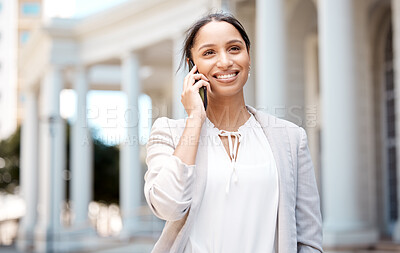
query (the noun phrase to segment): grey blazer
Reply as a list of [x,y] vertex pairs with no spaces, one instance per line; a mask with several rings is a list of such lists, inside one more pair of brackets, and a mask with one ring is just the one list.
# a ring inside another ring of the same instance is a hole
[[[207,137],[203,126],[196,158],[196,165],[187,166],[178,158],[172,155],[186,124],[184,120],[174,120],[163,117],[156,120],[153,125],[149,141],[147,145],[147,160],[148,170],[145,176],[144,192],[148,204],[156,216],[166,221],[163,231],[152,252],[156,253],[183,252],[195,216],[200,206],[205,188],[207,174],[206,170],[207,158],[206,145],[201,144]],[[307,138],[304,129],[286,121],[247,106],[248,110],[253,114],[260,124],[269,142],[278,168],[279,186],[279,197],[277,231],[278,253],[292,252],[322,252],[322,229],[319,197],[312,163],[307,143]]]

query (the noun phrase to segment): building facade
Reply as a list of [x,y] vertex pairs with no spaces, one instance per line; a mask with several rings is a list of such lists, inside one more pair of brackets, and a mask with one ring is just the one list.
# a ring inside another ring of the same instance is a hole
[[2,112],[0,116],[0,140],[8,137],[16,131],[22,117],[21,112],[22,112],[21,101],[24,98],[17,96],[20,94],[19,85],[20,81],[17,72],[18,59],[19,53],[28,40],[31,32],[36,26],[40,25],[41,17],[41,0],[28,0],[10,1],[2,0],[0,3],[0,111]]
[[17,125],[16,116],[17,87],[16,83],[17,74],[16,70],[17,62],[17,54],[16,31],[17,24],[16,11],[16,5],[15,1],[4,1],[0,1],[0,111],[2,112],[0,118],[0,139],[6,138],[15,131]]
[[[20,239],[41,253],[51,248],[62,252],[67,247],[90,247],[84,244],[73,246],[72,238],[89,227],[87,213],[91,195],[91,144],[88,140],[86,95],[89,90],[123,90],[127,96],[131,119],[142,117],[156,118],[162,116],[177,118],[184,117],[184,110],[180,102],[183,78],[187,70],[176,71],[179,67],[184,33],[188,26],[204,14],[222,9],[233,13],[243,23],[253,43],[251,51],[252,65],[251,77],[245,87],[245,99],[249,105],[290,120],[306,129],[314,163],[320,192],[324,231],[324,247],[329,248],[374,246],[387,237],[394,243],[400,242],[400,163],[399,139],[396,134],[400,132],[399,112],[400,56],[400,2],[396,0],[268,0],[153,0],[148,1],[129,1],[109,10],[81,20],[54,19],[31,34],[31,38],[21,53],[19,71],[22,82],[20,92],[25,97],[22,133],[21,189],[29,211],[22,221]],[[120,205],[124,228],[120,238],[134,237],[142,232],[140,211],[145,204],[143,198],[144,148],[134,141],[121,143],[120,182]],[[60,222],[61,208],[65,198],[63,173],[65,156],[65,124],[59,114],[60,92],[66,88],[73,88],[77,95],[77,116],[74,122],[71,140],[71,204],[74,217],[71,227],[63,227]],[[143,93],[151,97],[153,108],[151,115],[138,115],[138,96]],[[120,75],[106,80],[93,75],[98,68],[117,68]],[[138,141],[138,124],[126,128],[126,136]]]

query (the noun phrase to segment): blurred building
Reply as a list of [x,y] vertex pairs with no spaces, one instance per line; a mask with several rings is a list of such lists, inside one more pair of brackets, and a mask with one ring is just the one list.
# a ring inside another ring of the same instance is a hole
[[[16,29],[17,25],[16,10],[16,5],[15,1],[6,1],[2,0],[0,3],[0,111],[2,112],[0,116],[0,139],[7,137],[15,131],[17,125],[16,118],[16,110],[17,90],[16,79],[17,75],[16,71],[17,49],[18,45],[16,42]],[[7,105],[13,105],[10,107]]]
[[[379,247],[382,241],[400,242],[400,163],[399,139],[396,134],[400,132],[399,109],[400,60],[400,0],[271,0],[153,0],[149,1],[130,1],[82,20],[66,19],[52,19],[30,34],[30,38],[20,55],[19,67],[20,93],[24,98],[24,112],[22,133],[21,190],[29,211],[21,222],[19,239],[23,248],[34,247],[37,252],[75,250],[94,246],[78,240],[90,227],[88,219],[88,208],[91,197],[91,143],[86,123],[87,117],[86,93],[90,90],[122,90],[127,94],[129,116],[125,126],[127,139],[121,143],[120,207],[123,220],[123,230],[119,238],[131,238],[159,228],[146,227],[142,216],[146,205],[143,198],[144,149],[138,143],[138,118],[167,116],[177,118],[184,117],[184,110],[180,102],[182,80],[187,70],[176,71],[179,67],[185,30],[197,19],[207,13],[221,9],[235,14],[247,29],[252,42],[251,56],[252,64],[251,76],[245,87],[245,97],[248,104],[294,122],[307,130],[321,197],[324,223],[324,243],[326,248]],[[71,140],[71,190],[72,224],[67,228],[60,221],[64,199],[65,122],[60,117],[60,92],[67,88],[73,88],[77,95],[77,116],[74,122]],[[152,115],[138,115],[138,96],[143,93],[149,95],[153,103]]]
[[18,98],[19,90],[19,81],[17,71],[18,53],[23,47],[28,40],[31,31],[40,24],[41,18],[41,0],[28,0],[11,1],[1,0],[0,3],[0,112],[0,139],[6,138],[14,133],[21,119],[21,104],[19,100],[23,98]]
[[1,32],[2,36],[1,58],[1,63],[2,69],[0,73],[1,82],[0,106],[2,113],[0,117],[0,139],[8,138],[15,131],[17,126],[20,122],[21,116],[21,109],[18,95],[19,91],[19,82],[17,72],[18,53],[27,41],[30,33],[41,21],[41,0],[29,1],[2,1],[0,3],[1,7]]
[[[16,2],[17,28],[17,39],[16,43],[17,47],[17,62],[25,60],[20,58],[20,53],[29,39],[33,30],[40,26],[43,18],[43,5],[42,0],[20,0],[16,1],[7,1],[10,2]],[[23,96],[18,96],[16,106],[13,106],[14,110],[17,110],[15,114],[17,118],[17,123],[20,124],[21,122],[23,109],[22,108]],[[17,84],[17,93],[21,94],[20,88],[22,82],[20,79],[22,75],[18,75]]]

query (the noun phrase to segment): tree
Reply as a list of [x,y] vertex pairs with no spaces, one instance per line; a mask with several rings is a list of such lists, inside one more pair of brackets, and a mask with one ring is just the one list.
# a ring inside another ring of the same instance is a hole
[[9,193],[14,193],[17,188],[19,184],[19,177],[20,139],[21,128],[19,126],[15,133],[8,138],[0,142],[0,190],[4,190]]
[[116,146],[109,146],[105,144],[100,140],[94,139],[93,144],[94,142],[94,200],[109,203],[119,203],[119,148]]

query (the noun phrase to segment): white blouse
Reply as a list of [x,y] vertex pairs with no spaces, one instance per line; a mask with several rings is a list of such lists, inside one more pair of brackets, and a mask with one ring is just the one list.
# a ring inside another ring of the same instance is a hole
[[[222,253],[228,252],[233,253],[241,253],[276,252],[275,248],[278,201],[278,177],[276,164],[268,141],[260,125],[251,113],[250,118],[235,133],[217,129],[210,120],[206,118],[208,154],[208,164],[206,188],[202,202],[189,235],[189,239],[184,251],[186,253],[201,253],[205,252]],[[219,136],[227,136],[229,145],[229,156]],[[234,156],[238,148],[237,158]]]

